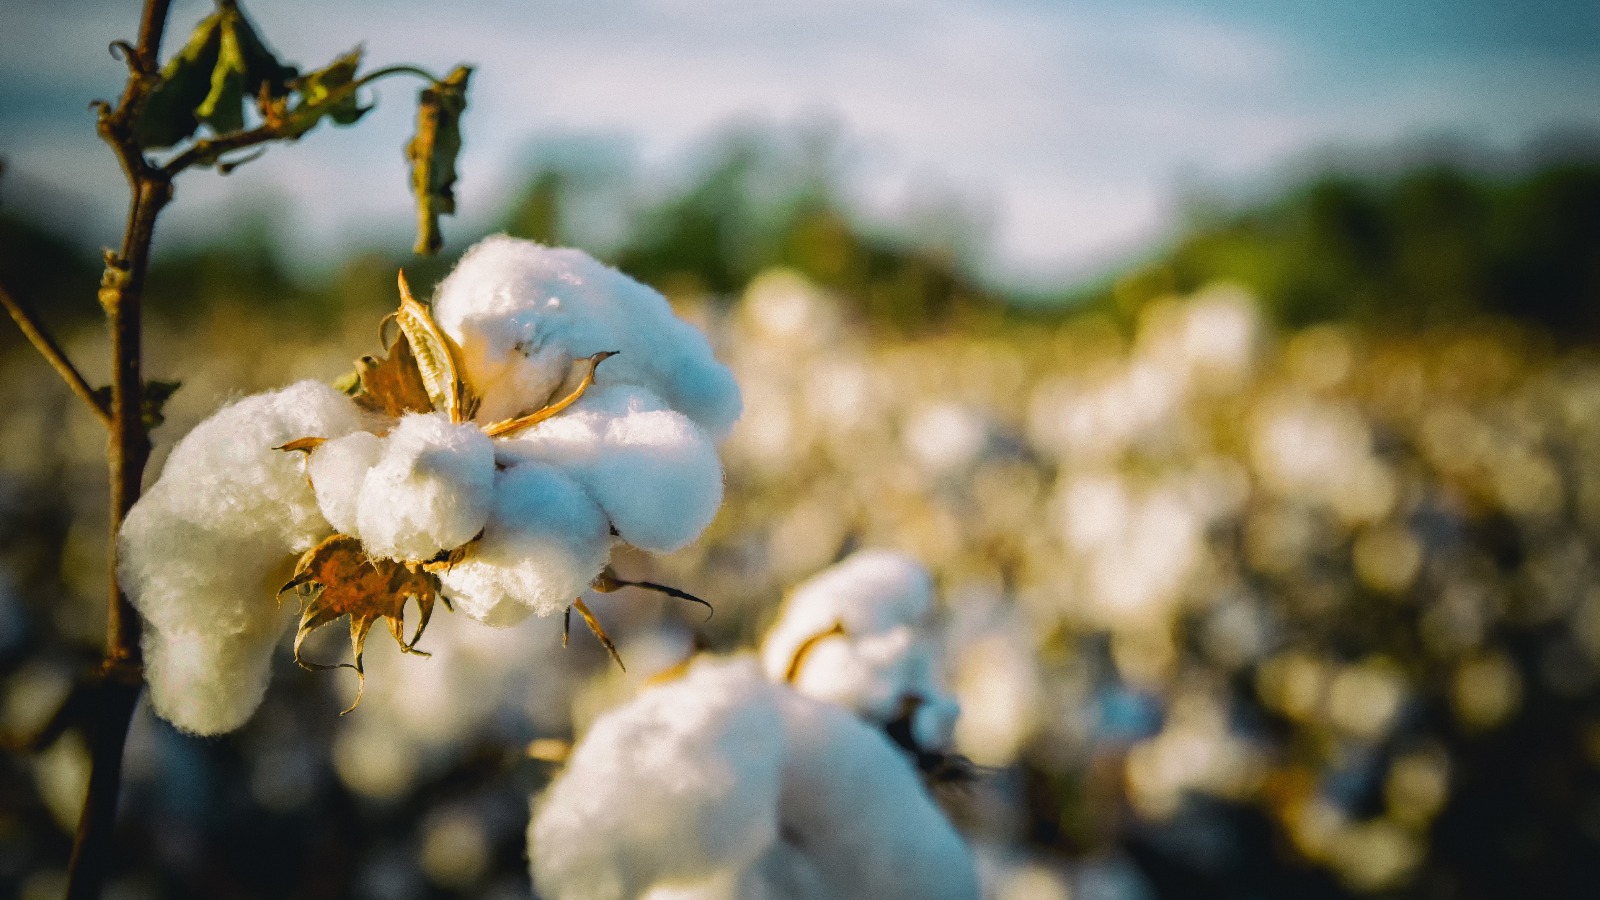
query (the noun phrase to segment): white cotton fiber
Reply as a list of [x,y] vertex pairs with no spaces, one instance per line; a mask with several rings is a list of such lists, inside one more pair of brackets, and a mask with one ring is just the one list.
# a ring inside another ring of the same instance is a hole
[[226,733],[240,727],[260,705],[270,678],[272,657],[282,628],[269,626],[237,634],[217,634],[202,632],[164,632],[147,627],[142,642],[146,678],[154,711],[183,731],[204,736]]
[[358,431],[330,441],[314,449],[307,460],[307,471],[314,487],[320,511],[336,532],[356,535],[359,497],[367,474],[377,463],[382,453],[383,441],[379,436],[366,431]]
[[652,689],[596,721],[542,801],[529,828],[529,852],[537,892],[554,900],[619,900],[641,896],[657,883],[691,883],[748,869],[778,840],[780,771],[783,760],[783,726],[769,687],[748,663],[720,664],[701,662],[684,679]]
[[488,436],[474,424],[453,424],[441,413],[405,415],[383,440],[382,454],[364,478],[358,502],[355,531],[369,555],[413,561],[426,560],[467,543],[482,530],[489,514],[494,473],[494,446]]
[[502,454],[548,462],[571,475],[594,497],[623,541],[652,552],[672,552],[692,541],[712,522],[723,496],[722,468],[715,447],[701,429],[686,417],[668,409],[660,399],[639,387],[618,386],[593,390],[566,412],[502,442]]
[[802,694],[841,706],[880,725],[911,712],[913,734],[923,750],[948,747],[958,706],[940,684],[937,646],[927,628],[933,605],[932,580],[924,566],[905,554],[878,550],[860,552],[795,588],[761,647],[763,669],[771,680],[786,680],[794,669],[792,684]]
[[273,448],[305,436],[339,437],[362,426],[362,416],[348,397],[321,383],[305,381],[278,391],[248,397],[228,406],[196,426],[171,452],[160,477],[133,507],[119,532],[119,579],[134,604],[149,623],[173,633],[200,630],[216,633],[238,633],[259,627],[277,607],[266,577],[329,533],[307,479],[301,455]]
[[438,290],[433,307],[439,325],[463,346],[468,377],[484,397],[479,421],[491,421],[540,407],[566,376],[570,362],[607,350],[620,353],[599,366],[597,384],[635,384],[649,389],[717,439],[724,438],[742,409],[738,389],[730,371],[715,359],[703,335],[675,315],[663,295],[577,250],[552,248],[502,235],[488,238],[471,248]]
[[580,597],[604,566],[612,543],[604,515],[580,485],[556,469],[533,462],[520,462],[495,474],[494,505],[481,541],[474,545],[468,557],[442,574],[445,593],[463,613],[491,625],[509,625],[531,613],[547,615],[563,610]]
[[766,868],[771,873],[788,872],[798,890],[791,892],[778,883],[770,895],[822,898],[867,897],[882,900],[975,900],[980,892],[971,853],[927,793],[918,774],[885,735],[836,706],[780,689],[786,749],[781,800],[782,838]]
[[596,721],[539,805],[529,832],[529,851],[536,888],[554,900],[629,898],[784,898],[788,900],[867,897],[884,900],[977,900],[977,881],[971,854],[930,799],[910,764],[882,733],[846,712],[763,680],[753,659],[700,660],[683,679],[654,688]]

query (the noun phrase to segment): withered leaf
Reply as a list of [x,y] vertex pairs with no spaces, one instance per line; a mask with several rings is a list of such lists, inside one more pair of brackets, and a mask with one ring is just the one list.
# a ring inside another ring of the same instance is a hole
[[466,94],[471,68],[459,65],[443,80],[423,89],[419,95],[416,133],[405,149],[412,168],[412,189],[416,199],[418,219],[418,237],[414,252],[430,256],[437,252],[442,243],[438,228],[439,215],[455,213],[453,188],[456,178],[455,163],[461,147],[460,120],[466,106]]
[[[426,628],[439,595],[440,584],[436,576],[422,568],[391,560],[368,557],[358,538],[337,533],[302,555],[293,577],[280,590],[311,595],[302,612],[294,643],[294,661],[310,670],[352,668],[360,680],[357,696],[347,713],[359,703],[364,685],[363,652],[367,636],[376,621],[383,618],[403,652],[428,655],[414,648]],[[301,647],[307,636],[322,626],[348,616],[354,662],[328,665],[309,662],[301,657]],[[417,628],[410,642],[404,639],[404,609],[408,600],[415,599],[420,613]]]

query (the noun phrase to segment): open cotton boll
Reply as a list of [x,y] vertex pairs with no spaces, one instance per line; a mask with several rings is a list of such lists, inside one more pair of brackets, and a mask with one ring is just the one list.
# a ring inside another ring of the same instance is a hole
[[910,712],[912,736],[923,751],[948,748],[959,707],[940,685],[937,646],[925,628],[933,603],[931,578],[924,567],[910,556],[887,551],[862,551],[796,587],[761,647],[763,668],[771,680],[789,679],[798,692],[845,708],[876,723],[887,724]]
[[[775,686],[783,714],[786,749],[781,799],[781,839],[764,865],[774,896],[819,898],[864,897],[884,900],[978,900],[979,884],[971,852],[927,793],[920,778],[902,754],[881,733],[840,708]],[[778,873],[791,873],[788,885],[777,880]]]
[[553,898],[784,898],[794,900],[852,897],[917,900],[977,900],[977,883],[971,855],[926,793],[918,776],[885,736],[846,712],[763,680],[753,659],[699,660],[681,680],[654,688],[596,721],[540,804],[529,830],[529,850],[535,884],[541,895]]
[[749,663],[700,662],[684,679],[652,689],[596,721],[542,801],[529,828],[529,854],[537,892],[554,900],[616,900],[639,897],[658,884],[688,884],[750,869],[777,839],[783,726],[771,692]]
[[651,552],[674,552],[695,539],[711,523],[721,503],[723,488],[721,460],[709,438],[690,419],[665,407],[661,400],[641,387],[615,386],[592,391],[570,409],[502,444],[502,454],[548,462],[573,476],[596,499],[622,540]]
[[493,508],[481,540],[467,557],[440,575],[446,594],[463,613],[491,625],[510,625],[532,612],[542,616],[564,610],[585,591],[607,562],[611,541],[605,516],[579,484],[554,468],[533,462],[520,462],[494,474]]
[[356,535],[359,498],[367,474],[377,463],[383,451],[383,440],[371,432],[358,431],[327,442],[314,449],[306,462],[307,472],[314,488],[319,509],[336,532]]
[[[538,405],[561,382],[571,361],[604,351],[619,351],[597,371],[597,385],[636,384],[650,389],[717,439],[724,438],[743,408],[732,373],[714,358],[703,335],[675,315],[663,295],[577,250],[552,248],[502,235],[485,239],[470,249],[437,291],[432,311],[441,327],[462,346],[468,376],[484,397],[479,419],[489,422],[492,409],[499,418]],[[532,389],[539,396],[506,398],[506,394]]]
[[236,634],[219,634],[197,631],[164,632],[151,627],[146,630],[142,641],[145,675],[154,712],[184,731],[200,735],[215,735],[231,731],[242,725],[259,707],[269,681],[273,651],[281,630],[274,624]]
[[201,422],[173,448],[160,477],[129,512],[118,535],[119,580],[135,607],[154,627],[174,632],[203,630],[218,634],[234,634],[257,628],[273,617],[275,606],[267,580],[274,571],[329,533],[298,455],[275,450],[276,446],[307,435],[339,437],[360,427],[364,419],[349,398],[328,386],[307,380],[278,391],[246,397]]
[[364,478],[357,506],[356,533],[369,555],[405,560],[424,561],[468,542],[482,530],[489,514],[494,473],[493,441],[475,424],[454,424],[441,413],[405,415],[384,439],[381,456]]

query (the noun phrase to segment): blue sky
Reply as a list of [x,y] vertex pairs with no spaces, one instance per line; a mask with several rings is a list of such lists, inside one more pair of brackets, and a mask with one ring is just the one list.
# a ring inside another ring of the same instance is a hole
[[[1432,139],[1467,141],[1493,153],[1510,153],[1553,131],[1600,133],[1600,3],[1377,0],[1295,3],[1267,0],[1082,0],[788,0],[489,0],[448,4],[398,0],[262,0],[246,6],[282,57],[313,66],[363,40],[373,62],[411,60],[442,71],[461,59],[477,65],[458,200],[468,226],[487,225],[501,215],[535,145],[576,135],[615,141],[663,184],[683,175],[712,137],[737,122],[793,128],[824,120],[843,132],[851,148],[849,180],[866,207],[885,217],[933,192],[961,196],[985,215],[996,272],[1005,278],[1046,280],[1093,273],[1158,239],[1171,226],[1185,190],[1255,190],[1329,151],[1389,150]],[[114,162],[93,137],[86,102],[115,93],[121,69],[104,51],[109,39],[132,34],[137,2],[12,0],[0,7],[0,145],[14,178],[0,197],[22,206],[50,201],[47,213],[110,244],[123,212]],[[266,203],[281,213],[296,251],[312,262],[351,246],[407,241],[412,219],[399,154],[410,127],[412,85],[380,87],[383,103],[360,128],[314,133],[223,179],[204,172],[185,178],[164,227],[187,239],[223,229],[245,208]],[[177,40],[207,10],[207,0],[175,0],[172,21]]]

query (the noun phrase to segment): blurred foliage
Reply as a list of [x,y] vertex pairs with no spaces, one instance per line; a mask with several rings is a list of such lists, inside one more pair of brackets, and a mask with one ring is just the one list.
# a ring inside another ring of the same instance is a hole
[[1565,337],[1587,339],[1600,336],[1600,164],[1568,161],[1514,176],[1487,176],[1450,163],[1427,164],[1390,179],[1336,175],[1319,178],[1259,207],[1201,218],[1167,251],[1122,277],[1099,301],[1129,312],[1163,292],[1187,293],[1215,280],[1233,280],[1257,292],[1272,317],[1291,327],[1336,319],[1417,327],[1458,323],[1465,317],[1495,315],[1537,324]]
[[[1594,348],[1600,166],[1567,164],[1490,178],[1441,163],[1385,180],[1328,176],[1247,211],[1205,217],[1170,248],[1103,291],[1062,289],[1090,305],[1042,311],[974,278],[971,224],[942,217],[872,226],[850,211],[826,145],[788,146],[745,135],[728,143],[685,183],[659,194],[594,161],[554,158],[536,169],[503,223],[514,234],[585,247],[667,292],[737,371],[748,411],[727,444],[728,504],[704,539],[671,558],[621,557],[623,575],[674,583],[718,604],[714,620],[626,591],[592,601],[630,666],[620,674],[590,641],[561,652],[558,621],[457,632],[448,613],[429,626],[430,661],[374,650],[363,707],[340,719],[351,684],[294,670],[286,650],[262,711],[238,736],[190,740],[141,711],[130,743],[118,897],[525,897],[525,800],[549,771],[522,751],[533,739],[564,739],[697,645],[726,651],[755,641],[785,588],[859,546],[899,546],[930,561],[947,601],[949,677],[964,706],[959,748],[988,769],[976,786],[942,798],[974,841],[995,897],[1590,897],[1600,879],[1600,355]],[[149,376],[184,378],[155,437],[159,453],[226,398],[304,377],[333,378],[378,344],[369,322],[392,307],[397,266],[423,296],[449,267],[392,253],[356,254],[320,283],[280,259],[266,219],[246,219],[214,245],[164,253],[150,279]],[[0,371],[12,398],[0,412],[0,732],[26,731],[96,655],[104,614],[102,433],[20,341],[0,328]],[[0,896],[48,896],[58,885],[83,754],[70,735],[37,755],[0,757]],[[16,218],[0,220],[0,278],[49,312],[80,360],[99,353],[93,255]]]

